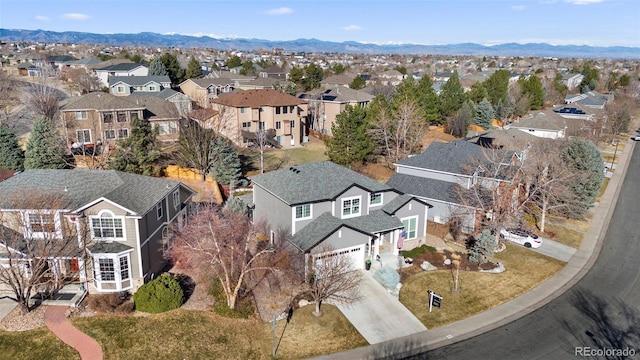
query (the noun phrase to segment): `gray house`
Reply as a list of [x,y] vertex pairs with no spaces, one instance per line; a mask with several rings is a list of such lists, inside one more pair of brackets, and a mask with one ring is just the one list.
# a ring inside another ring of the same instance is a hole
[[[0,183],[0,225],[6,233],[14,232],[30,239],[47,236],[62,239],[77,239],[79,255],[63,258],[48,258],[49,267],[56,278],[73,279],[91,293],[104,293],[128,290],[133,292],[144,283],[163,271],[166,264],[164,256],[165,242],[169,225],[186,219],[188,207],[194,192],[180,182],[110,170],[26,170]],[[56,208],[45,208],[38,211],[24,207],[23,197],[37,194],[58,199]],[[21,250],[13,247],[3,238],[0,242],[0,252],[5,254]],[[13,218],[23,221],[9,221]]]
[[[251,177],[254,185],[253,198],[253,220],[265,219],[270,226],[272,238],[278,229],[284,229],[291,235],[290,242],[309,257],[318,259],[337,254],[348,254],[353,260],[353,265],[355,269],[364,268],[365,260],[386,253],[398,254],[399,249],[409,249],[421,244],[426,236],[429,204],[413,196],[405,195],[393,188],[331,162],[308,163]],[[327,253],[325,246],[330,246],[331,251]]]
[[108,79],[109,92],[114,95],[119,96],[128,96],[135,92],[154,93],[158,93],[163,90],[171,88],[171,81],[168,75],[162,76],[109,76]]

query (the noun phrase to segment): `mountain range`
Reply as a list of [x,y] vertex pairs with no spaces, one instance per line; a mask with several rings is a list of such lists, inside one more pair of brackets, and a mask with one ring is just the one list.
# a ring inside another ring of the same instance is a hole
[[368,54],[465,55],[535,57],[639,59],[640,59],[640,48],[616,46],[608,47],[600,47],[581,45],[552,45],[544,43],[529,43],[525,44],[511,43],[488,46],[472,43],[441,45],[399,44],[376,44],[351,41],[345,42],[334,42],[315,39],[302,39],[279,41],[251,38],[214,38],[206,36],[198,36],[145,32],[134,34],[101,34],[69,31],[57,32],[42,30],[0,29],[0,40],[15,42],[23,41],[30,42],[87,44],[110,46],[143,46],[205,48],[224,50],[252,51],[262,49],[280,48],[292,52],[323,52]]

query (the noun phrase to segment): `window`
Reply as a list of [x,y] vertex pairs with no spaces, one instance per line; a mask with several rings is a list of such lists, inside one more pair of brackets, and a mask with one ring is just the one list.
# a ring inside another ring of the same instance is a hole
[[287,106],[283,106],[282,108],[282,112],[283,114],[287,114],[288,112],[288,108]]
[[265,123],[264,121],[260,121],[258,124],[259,126],[259,130],[265,130]]
[[29,227],[32,233],[50,233],[55,232],[55,217],[53,213],[29,213]]
[[179,190],[176,190],[173,194],[173,204],[175,209],[179,209],[177,208],[179,207],[181,202],[180,199],[180,195]]
[[149,91],[156,91],[156,87],[154,86],[149,86]]
[[123,138],[128,138],[129,136],[129,129],[127,128],[120,128],[122,129],[118,129],[118,138],[122,139]]
[[172,121],[173,122],[169,122],[169,133],[172,134],[177,134],[178,130],[178,128],[177,123]]
[[311,204],[304,204],[306,205],[302,205],[296,206],[295,211],[295,218],[298,220],[306,219],[310,219],[311,217]]
[[86,120],[88,118],[87,113],[86,111],[77,111],[76,110],[75,115],[76,120]]
[[290,106],[289,112],[293,114],[294,112],[295,106]]
[[91,224],[93,237],[100,240],[115,239],[124,239],[124,230],[122,218],[116,218],[110,211],[105,211],[98,216],[91,218]]
[[85,143],[83,144],[90,143],[91,143],[91,139],[90,130],[86,129],[82,129],[84,130],[77,130],[76,133],[77,138],[79,143]]
[[417,237],[417,217],[410,217],[412,218],[408,218],[402,219],[402,220],[404,227],[404,234],[406,239],[412,239]]
[[292,120],[291,119],[290,124],[291,129],[295,128],[295,122],[296,121]]
[[104,135],[105,139],[115,139],[116,137],[116,133],[115,129],[108,129],[110,130],[105,130]]
[[124,86],[117,86],[116,91],[118,93],[124,93],[125,91],[125,90]]
[[277,114],[281,114],[281,107],[277,106],[276,108],[275,106],[275,113]]
[[281,128],[281,121],[276,121],[275,126],[276,130],[280,130]]
[[247,113],[248,112],[248,108],[247,107],[244,107],[240,108],[240,113],[243,114]]
[[343,218],[346,217],[360,216],[360,197],[352,197],[350,198],[346,198],[342,200],[342,214]]
[[242,127],[245,128],[249,128],[251,127],[251,123],[249,122],[242,122]]
[[129,260],[127,256],[123,256],[119,258],[121,280],[126,280],[130,278],[129,269]]
[[169,127],[168,123],[164,122],[161,122],[156,125],[158,128],[158,134],[161,135],[165,135],[169,134]]
[[375,194],[371,194],[370,201],[370,205],[374,206],[375,205],[381,205],[382,203],[382,193],[373,193]]
[[122,123],[127,122],[127,112],[123,111],[118,111],[117,114],[117,121],[118,123]]
[[113,112],[104,112],[103,115],[103,123],[113,123]]
[[99,270],[99,274],[95,277],[101,280],[99,281],[115,281],[115,269],[113,259],[107,258],[98,258]]
[[162,202],[158,202],[160,203],[156,204],[157,219],[160,220],[163,216],[163,211]]

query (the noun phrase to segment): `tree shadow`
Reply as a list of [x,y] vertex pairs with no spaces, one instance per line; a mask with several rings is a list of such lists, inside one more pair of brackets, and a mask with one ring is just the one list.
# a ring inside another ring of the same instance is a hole
[[[609,349],[616,350],[633,349],[637,352],[640,347],[640,314],[637,308],[628,304],[621,299],[612,296],[605,298],[597,295],[586,289],[577,289],[571,296],[569,302],[581,315],[580,319],[562,319],[560,322],[564,329],[574,336],[580,346],[587,346],[599,349]],[[625,359],[627,356],[614,352],[610,354],[606,353],[601,356],[607,359]],[[585,320],[588,325],[584,326],[584,322],[578,320]]]
[[424,360],[429,359],[428,350],[416,337],[419,334],[414,334],[401,339],[396,339],[377,344],[372,345],[373,350],[370,355],[365,358],[378,359],[389,359]]
[[194,279],[187,275],[179,273],[175,274],[172,275],[177,279],[181,286],[183,290],[184,294],[184,302],[186,302],[190,298],[193,293],[195,289],[196,283]]

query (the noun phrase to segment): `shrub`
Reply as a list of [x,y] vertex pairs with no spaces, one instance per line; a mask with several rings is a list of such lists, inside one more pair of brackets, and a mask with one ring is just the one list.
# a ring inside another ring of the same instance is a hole
[[133,297],[136,309],[148,313],[158,313],[178,308],[183,304],[184,298],[184,292],[178,280],[169,274],[164,274],[140,287]]
[[221,316],[229,318],[240,318],[247,319],[255,313],[255,309],[250,297],[245,294],[240,294],[236,302],[236,305],[234,309],[230,309],[227,304],[227,301],[221,285],[219,281],[213,281],[209,292],[214,298],[214,307],[213,309],[215,313]]
[[400,281],[400,277],[399,273],[395,270],[387,266],[385,266],[380,268],[376,271],[374,275],[374,279],[375,279],[386,288],[392,290],[390,289],[395,289]]
[[130,301],[131,296],[130,293],[125,291],[126,292],[118,292],[114,293],[93,295],[88,298],[88,306],[90,310],[102,313],[116,313],[123,314],[132,312],[134,309],[134,305],[132,301]]
[[422,245],[419,247],[415,248],[411,250],[404,251],[400,251],[400,254],[405,257],[413,258],[417,258],[419,254],[420,255],[423,254],[428,251],[431,252],[435,252],[436,250],[434,247],[426,245]]

